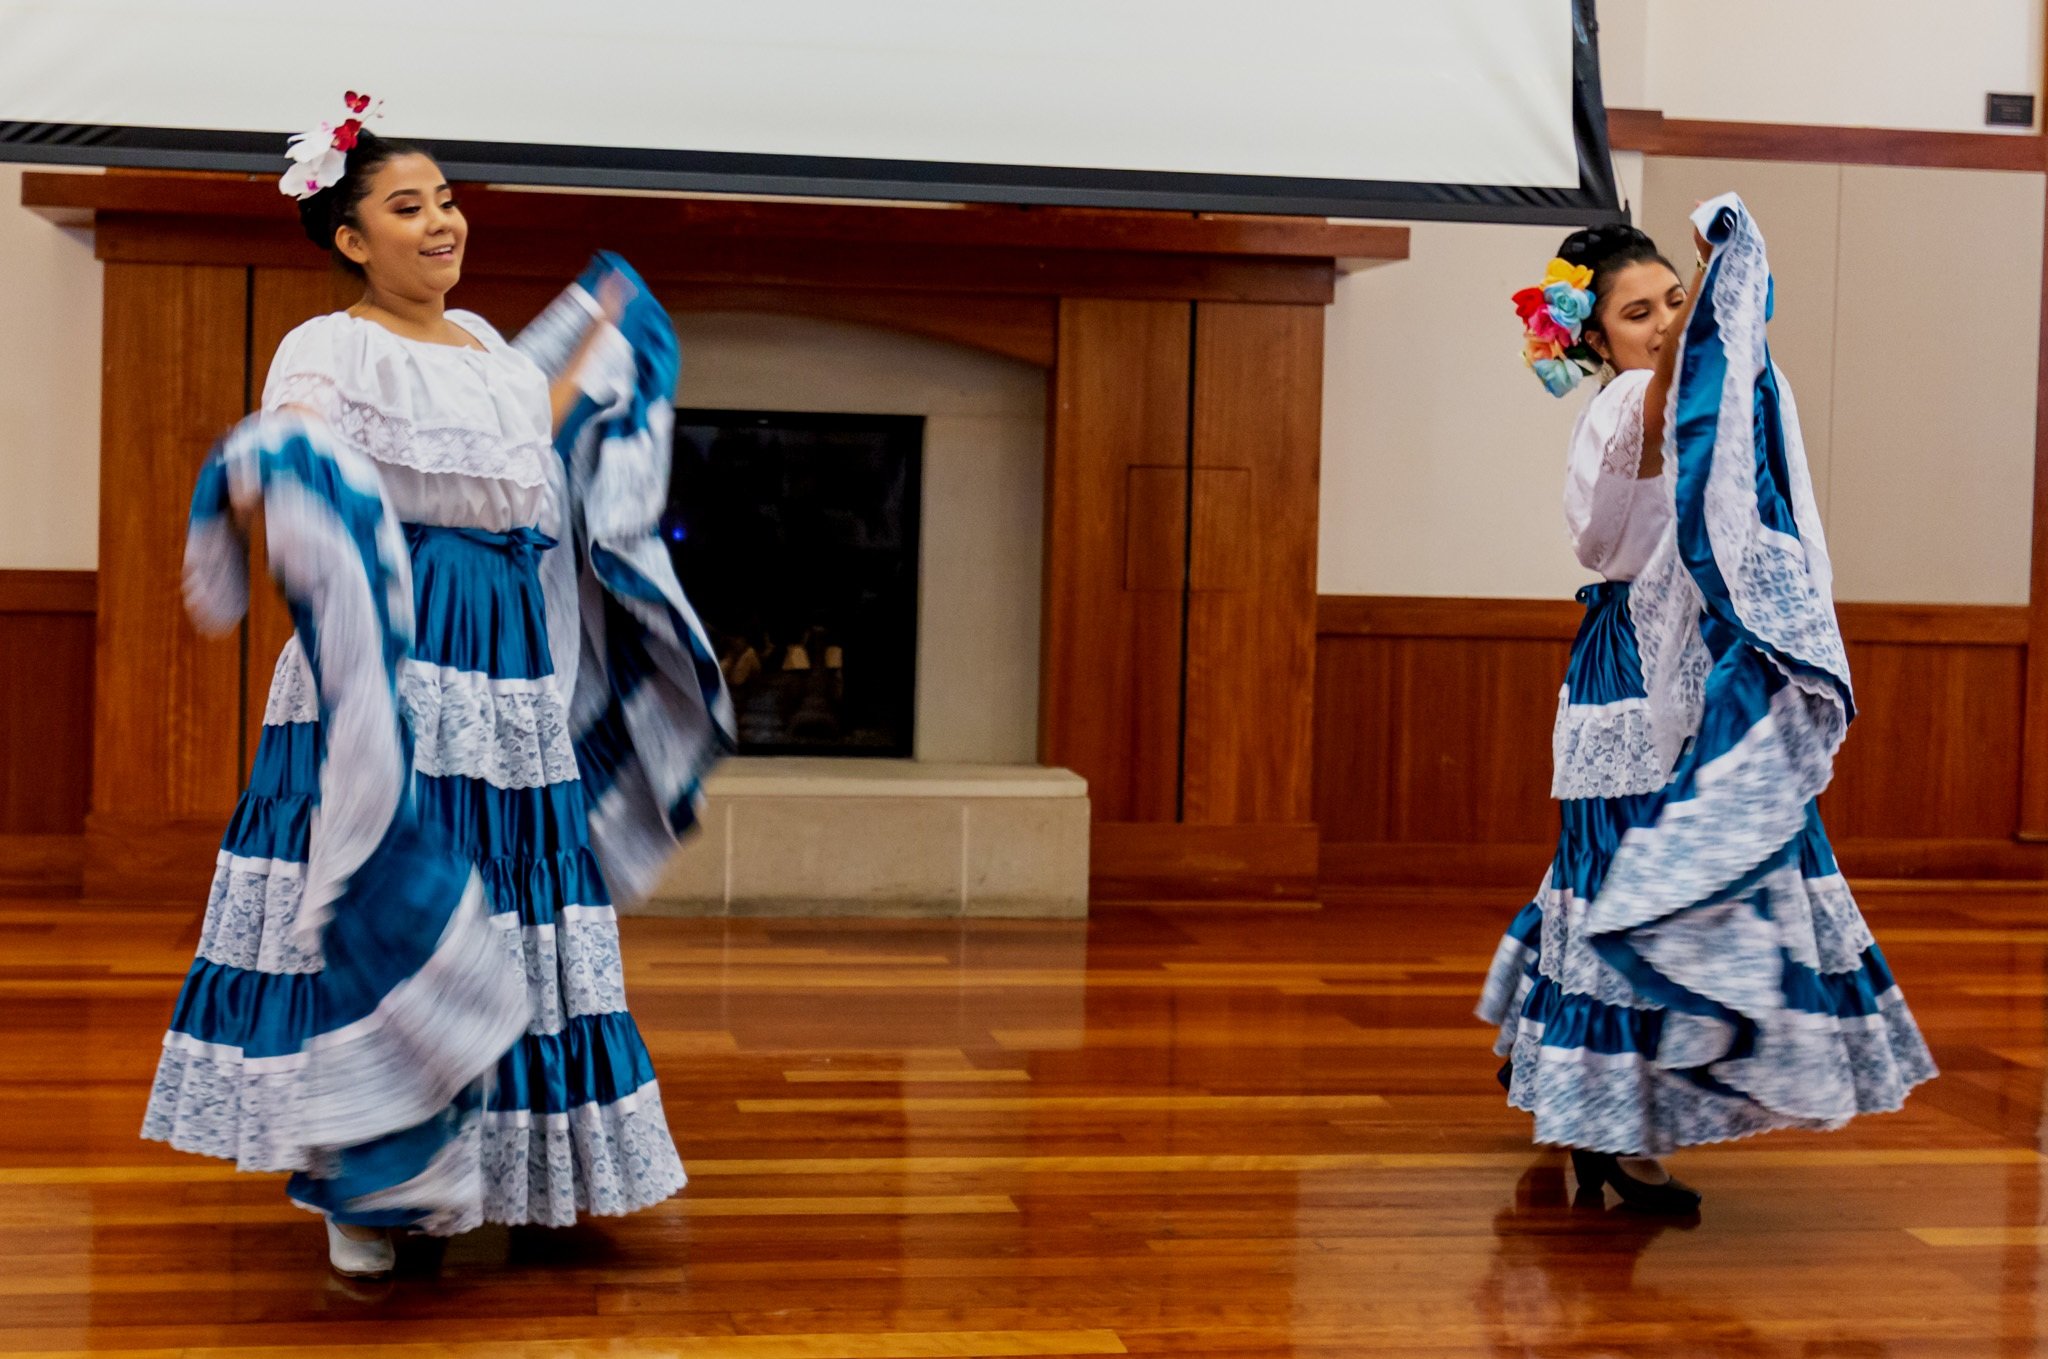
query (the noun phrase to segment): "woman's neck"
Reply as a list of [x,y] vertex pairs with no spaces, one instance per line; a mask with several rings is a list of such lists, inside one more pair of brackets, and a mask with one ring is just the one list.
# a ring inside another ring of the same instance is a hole
[[387,293],[371,286],[366,291],[361,301],[350,309],[353,315],[364,316],[372,313],[390,329],[419,339],[440,342],[446,340],[445,299],[437,294],[422,299],[408,298]]

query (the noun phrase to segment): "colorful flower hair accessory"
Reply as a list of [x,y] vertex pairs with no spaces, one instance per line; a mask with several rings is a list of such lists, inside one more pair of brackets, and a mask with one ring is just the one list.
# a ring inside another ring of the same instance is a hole
[[301,201],[332,186],[344,177],[348,152],[356,145],[367,119],[379,117],[382,109],[381,102],[374,102],[369,95],[348,91],[344,97],[346,116],[338,122],[324,122],[314,129],[294,135],[287,145],[292,165],[280,180],[280,191]]
[[1582,379],[1601,370],[1603,360],[1584,339],[1584,329],[1593,312],[1592,270],[1557,257],[1550,262],[1541,285],[1517,291],[1511,299],[1524,325],[1524,360],[1551,394],[1560,397],[1575,389]]

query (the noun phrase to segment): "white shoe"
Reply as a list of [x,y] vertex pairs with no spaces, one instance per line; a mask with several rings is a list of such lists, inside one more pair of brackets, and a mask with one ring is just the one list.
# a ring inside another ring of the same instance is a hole
[[329,1218],[326,1223],[330,1264],[336,1273],[352,1278],[374,1278],[390,1274],[395,1266],[395,1249],[388,1235],[380,1233],[377,1237],[367,1240],[355,1240]]

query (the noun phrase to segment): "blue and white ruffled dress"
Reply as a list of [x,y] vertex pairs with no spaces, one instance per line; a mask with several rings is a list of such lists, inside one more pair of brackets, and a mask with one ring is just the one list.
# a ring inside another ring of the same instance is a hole
[[[417,634],[396,678],[414,744],[414,794],[421,831],[474,865],[506,965],[524,976],[531,1014],[527,1029],[498,1061],[471,1144],[482,1183],[480,1210],[432,1228],[455,1232],[485,1221],[566,1226],[582,1214],[625,1214],[672,1196],[685,1181],[647,1049],[627,1007],[613,898],[595,852],[567,691],[578,662],[577,573],[557,542],[570,528],[562,463],[553,446],[547,377],[474,313],[449,316],[482,343],[476,350],[415,342],[341,312],[312,320],[287,336],[271,366],[263,406],[313,410],[338,444],[372,461],[409,547]],[[310,841],[319,826],[317,773],[324,736],[312,673],[296,638],[278,660],[253,773],[223,841],[194,968],[165,1044],[143,1135],[259,1171],[305,1171],[318,1155],[294,1137],[293,1084],[267,1069],[261,1051],[290,1052],[316,1021],[293,1001],[322,958],[293,941]],[[706,766],[729,738],[709,729],[675,735],[674,748]]]
[[[1768,453],[1732,437],[1715,447],[1720,372],[1681,366],[1700,418],[1669,440],[1678,474],[1638,482],[1645,373],[1625,373],[1592,398],[1575,434],[1566,514],[1583,562],[1611,577],[1579,592],[1587,612],[1573,646],[1554,733],[1554,791],[1563,816],[1556,854],[1543,888],[1508,927],[1490,971],[1478,1014],[1496,1026],[1510,1104],[1534,1115],[1536,1142],[1645,1156],[1784,1128],[1835,1129],[1859,1114],[1894,1110],[1935,1067],[1903,997],[1837,865],[1814,805],[1834,746],[1800,742],[1812,765],[1799,778],[1747,758],[1791,728],[1789,701],[1745,704],[1785,667],[1764,637],[1714,622],[1716,591],[1729,619],[1739,614],[1711,560],[1713,548],[1740,551],[1741,526],[1705,531],[1706,481],[1716,468],[1735,483],[1720,504],[1762,501],[1787,529],[1774,539],[1816,579],[1800,584],[1799,604],[1815,635],[1834,633],[1824,550],[1788,392],[1781,395],[1786,436]],[[1733,263],[1722,259],[1706,287],[1721,286],[1722,308],[1703,304],[1687,342],[1697,360],[1739,312]],[[1728,400],[1731,427],[1749,420],[1747,388]],[[1710,737],[1725,729],[1751,736],[1738,750]],[[1847,695],[1837,633],[1830,669]],[[1641,907],[1646,879],[1668,883]],[[1700,798],[1702,762],[1716,800]]]

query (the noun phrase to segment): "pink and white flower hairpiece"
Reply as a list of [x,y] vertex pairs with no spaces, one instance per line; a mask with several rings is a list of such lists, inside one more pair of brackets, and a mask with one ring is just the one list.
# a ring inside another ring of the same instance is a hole
[[346,116],[340,122],[324,122],[314,129],[294,135],[287,145],[292,164],[280,181],[280,191],[295,199],[304,200],[339,182],[345,172],[348,152],[356,145],[366,120],[381,115],[382,105],[368,95],[350,91],[345,95]]

